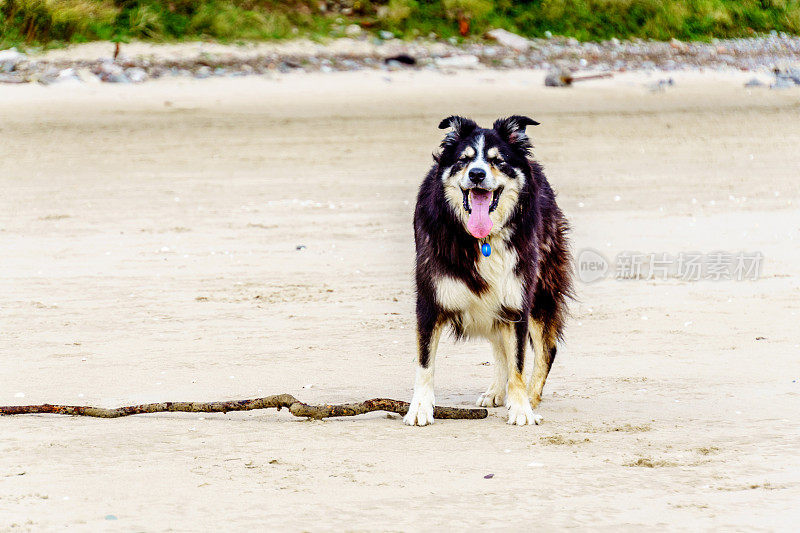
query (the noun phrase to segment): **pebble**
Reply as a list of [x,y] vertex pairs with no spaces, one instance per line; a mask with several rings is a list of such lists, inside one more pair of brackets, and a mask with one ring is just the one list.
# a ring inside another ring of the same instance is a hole
[[417,62],[415,58],[407,54],[398,54],[385,58],[384,61],[387,65],[395,64],[398,66],[403,65],[414,66]]
[[125,69],[125,74],[130,81],[134,83],[140,83],[146,81],[148,78],[148,74],[143,68],[135,67],[133,68]]
[[749,80],[745,83],[745,87],[762,87],[766,85],[766,84],[761,81],[757,78],[754,77]]
[[204,79],[210,77],[212,73],[212,69],[208,66],[207,65],[203,65],[194,73],[194,77],[200,79]]
[[503,29],[495,29],[490,31],[486,34],[490,39],[494,39],[501,45],[522,52],[526,51],[531,47],[531,43],[528,39]]
[[352,25],[348,25],[345,29],[345,35],[352,38],[352,37],[356,37],[360,35],[362,33],[362,29],[359,25],[355,24],[350,24]]
[[779,77],[770,85],[770,89],[786,89],[793,88],[796,84],[791,80],[783,77]]
[[688,46],[684,43],[676,38],[672,38],[669,42],[669,43],[672,48],[677,50],[681,52],[685,52],[687,50]]
[[82,82],[87,83],[100,83],[102,80],[90,70],[87,68],[81,68],[76,71],[76,75],[78,79]]
[[545,86],[550,87],[566,87],[570,85],[572,73],[569,69],[561,68],[553,68],[548,71],[544,81]]
[[653,92],[662,91],[669,87],[674,86],[675,83],[673,78],[664,78],[666,79],[661,79],[655,82],[648,85],[648,88]]
[[18,52],[16,48],[12,48],[10,49],[0,51],[0,72],[13,72],[17,66],[27,58],[25,54]]
[[53,81],[54,83],[77,82],[81,81],[77,75],[75,69],[71,68],[68,68],[61,71],[58,75]]
[[[800,36],[782,35],[740,39],[720,39],[711,43],[672,41],[622,41],[616,38],[601,42],[580,42],[572,38],[557,37],[546,31],[544,39],[528,39],[504,30],[492,30],[487,36],[491,43],[428,40],[400,41],[391,31],[381,30],[371,40],[366,31],[356,24],[346,26],[340,25],[338,31],[343,37],[330,46],[298,40],[289,52],[281,52],[279,48],[256,55],[240,53],[236,48],[225,54],[201,53],[175,61],[168,50],[145,57],[121,55],[116,62],[108,58],[51,61],[42,59],[34,60],[14,49],[0,51],[0,82],[10,83],[39,82],[45,84],[61,81],[92,83],[98,80],[109,83],[140,83],[167,75],[199,78],[263,75],[275,71],[288,72],[294,70],[333,72],[341,70],[378,69],[395,69],[401,65],[427,69],[474,69],[483,66],[500,69],[516,68],[550,70],[555,66],[565,71],[583,70],[593,72],[659,70],[743,70],[759,75],[746,84],[752,88],[765,81],[764,74],[774,78],[770,86],[774,89],[785,89],[800,85]],[[675,83],[667,79],[650,84],[652,90],[659,91]],[[398,56],[412,59],[414,63],[398,60]]]
[[0,71],[0,83],[7,83],[12,84],[27,83],[30,81],[35,81],[32,79],[27,79],[21,76],[12,74],[5,74]]
[[437,66],[445,68],[474,68],[480,64],[480,59],[474,55],[457,55],[453,56],[436,58],[435,63]]

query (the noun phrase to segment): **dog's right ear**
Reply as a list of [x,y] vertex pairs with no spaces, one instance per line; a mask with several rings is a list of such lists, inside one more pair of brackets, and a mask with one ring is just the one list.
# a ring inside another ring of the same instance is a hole
[[477,124],[473,120],[463,117],[453,115],[442,120],[439,125],[439,129],[445,129],[452,128],[452,130],[445,138],[442,143],[443,148],[449,145],[457,143],[458,140],[470,134],[477,128]]

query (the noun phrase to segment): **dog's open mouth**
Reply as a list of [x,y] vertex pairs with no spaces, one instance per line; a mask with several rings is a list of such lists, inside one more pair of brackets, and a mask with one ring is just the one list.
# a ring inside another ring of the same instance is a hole
[[493,191],[477,188],[473,188],[466,190],[462,189],[463,197],[463,205],[468,214],[467,228],[470,233],[476,238],[482,239],[489,235],[493,226],[489,214],[496,209],[502,189],[499,188]]
[[470,197],[474,194],[484,197],[491,192],[492,198],[490,203],[488,212],[490,213],[495,210],[498,204],[500,196],[502,192],[502,187],[499,188],[492,191],[478,188],[468,189],[462,189],[463,199],[463,207],[469,215],[472,211]]

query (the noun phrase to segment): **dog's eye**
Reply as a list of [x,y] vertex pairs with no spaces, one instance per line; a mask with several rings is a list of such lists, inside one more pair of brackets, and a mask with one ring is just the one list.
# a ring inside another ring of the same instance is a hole
[[499,151],[496,147],[493,147],[488,150],[486,155],[487,157],[487,161],[493,164],[496,164],[503,161]]

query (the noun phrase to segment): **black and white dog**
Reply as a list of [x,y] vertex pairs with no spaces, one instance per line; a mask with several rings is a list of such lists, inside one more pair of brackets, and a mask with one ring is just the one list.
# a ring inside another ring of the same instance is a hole
[[[440,123],[439,129],[451,128],[434,157],[434,164],[420,187],[414,217],[416,260],[418,364],[412,401],[404,423],[423,426],[433,422],[434,392],[433,383],[435,358],[442,329],[449,326],[456,338],[483,337],[492,342],[495,364],[495,380],[476,402],[481,406],[507,406],[509,424],[523,425],[539,423],[542,418],[531,410],[539,404],[545,382],[556,353],[556,343],[561,337],[566,314],[566,300],[571,294],[572,279],[571,260],[567,241],[568,223],[555,201],[555,195],[538,164],[531,157],[532,146],[525,132],[526,126],[539,124],[526,116],[513,116],[496,121],[491,129],[479,128],[473,120],[451,115]],[[525,380],[526,346],[529,341],[535,353],[535,367],[526,387]]]

